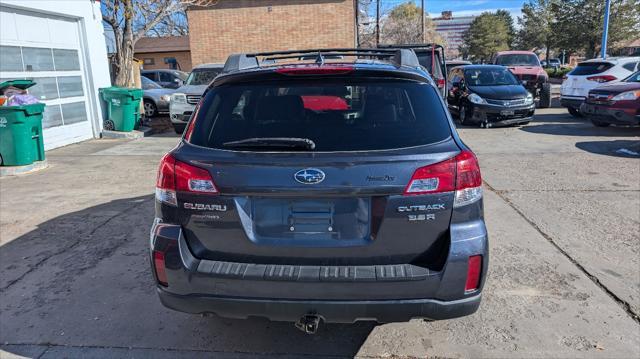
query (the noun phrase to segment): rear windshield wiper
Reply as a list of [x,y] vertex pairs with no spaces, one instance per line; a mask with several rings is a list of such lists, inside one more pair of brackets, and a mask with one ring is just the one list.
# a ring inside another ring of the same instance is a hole
[[234,141],[227,142],[223,143],[223,147],[238,148],[276,148],[293,149],[314,150],[316,146],[314,141],[306,138],[273,137],[261,137],[257,138],[250,138]]

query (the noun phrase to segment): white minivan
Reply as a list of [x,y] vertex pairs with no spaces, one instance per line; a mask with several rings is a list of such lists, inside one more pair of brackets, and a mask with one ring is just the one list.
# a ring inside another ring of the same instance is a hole
[[599,86],[605,83],[615,83],[623,80],[636,71],[640,69],[640,57],[611,57],[604,59],[592,59],[581,62],[570,72],[566,76],[561,86],[561,106],[568,108],[569,113],[577,117],[581,116],[579,109],[581,105],[585,100],[590,90]]

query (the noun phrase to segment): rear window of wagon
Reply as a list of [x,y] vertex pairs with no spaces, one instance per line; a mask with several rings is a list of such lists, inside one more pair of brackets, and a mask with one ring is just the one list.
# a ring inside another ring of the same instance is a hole
[[396,80],[359,80],[346,78],[341,80],[293,80],[223,85],[209,91],[201,105],[190,140],[195,145],[219,149],[232,149],[224,144],[255,138],[298,138],[309,139],[315,143],[314,151],[353,151],[384,150],[418,146],[440,142],[449,138],[451,133],[446,113],[438,94],[432,86],[419,82]]

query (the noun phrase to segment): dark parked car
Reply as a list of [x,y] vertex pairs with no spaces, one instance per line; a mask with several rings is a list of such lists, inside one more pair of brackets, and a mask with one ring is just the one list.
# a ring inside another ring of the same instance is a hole
[[[156,218],[151,231],[151,262],[161,302],[169,308],[190,313],[210,313],[233,318],[262,317],[280,321],[297,321],[296,327],[313,334],[320,321],[351,323],[358,320],[405,321],[412,318],[445,319],[469,315],[478,309],[488,264],[488,238],[483,216],[482,181],[476,156],[459,138],[433,82],[410,49],[350,49],[340,61],[286,61],[321,52],[315,51],[231,55],[221,74],[208,86],[178,145],[161,159],[156,188]],[[267,66],[260,60],[278,57]]]
[[586,102],[581,105],[580,112],[585,116],[590,119],[595,126],[604,127],[611,124],[630,125],[640,125],[640,71],[633,74],[621,82],[607,85],[601,86],[589,91]]
[[178,70],[162,69],[156,70],[142,70],[141,75],[157,83],[161,86],[167,88],[176,89],[183,85],[188,75],[187,73]]
[[450,110],[458,115],[461,124],[478,124],[483,127],[490,127],[498,125],[504,125],[525,124],[531,121],[535,108],[533,96],[506,67],[494,65],[467,65],[453,69],[449,75],[450,82],[448,86],[448,105]]

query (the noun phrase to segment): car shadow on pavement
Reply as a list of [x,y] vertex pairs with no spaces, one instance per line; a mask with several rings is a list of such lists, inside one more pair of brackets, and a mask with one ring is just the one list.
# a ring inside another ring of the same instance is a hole
[[576,147],[580,149],[591,153],[616,157],[635,158],[640,158],[640,141],[636,140],[613,140],[611,141],[593,141],[577,142]]
[[575,118],[568,114],[564,115],[552,114],[536,114],[533,121],[528,125],[520,128],[520,129],[529,133],[544,134],[566,136],[613,136],[617,137],[640,136],[640,127],[615,126],[605,127],[596,127],[587,118]]
[[151,195],[116,200],[56,217],[39,224],[35,229],[8,242],[0,247],[0,342],[3,350],[19,354],[34,345],[76,348],[92,348],[181,350],[203,352],[261,355],[275,354],[296,357],[307,355],[353,357],[376,325],[372,323],[358,323],[351,325],[323,325],[315,336],[307,335],[294,328],[292,323],[271,322],[261,319],[234,320],[180,313],[164,308],[160,303],[155,292],[155,284],[149,268],[149,231],[154,213],[154,199]]

